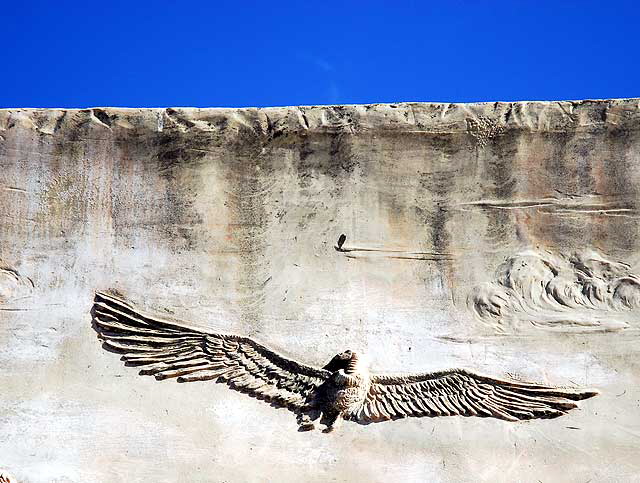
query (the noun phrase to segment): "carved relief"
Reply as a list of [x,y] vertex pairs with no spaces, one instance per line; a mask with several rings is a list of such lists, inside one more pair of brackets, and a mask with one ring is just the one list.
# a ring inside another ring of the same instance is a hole
[[608,260],[596,252],[568,255],[543,252],[527,251],[509,258],[497,268],[494,281],[474,289],[468,299],[470,308],[480,320],[500,330],[517,327],[524,323],[540,327],[563,328],[580,328],[611,330],[627,327],[629,312],[640,308],[640,280],[627,264]]
[[343,419],[365,424],[408,417],[465,416],[491,417],[511,421],[557,417],[576,407],[576,401],[592,397],[598,393],[487,377],[462,369],[417,374],[379,375],[370,373],[363,356],[351,350],[338,354],[322,368],[315,368],[286,358],[249,338],[208,332],[180,322],[171,322],[144,314],[117,296],[97,292],[92,311],[94,326],[107,349],[121,353],[126,366],[141,366],[140,375],[154,375],[156,379],[177,378],[177,382],[208,381],[224,382],[231,388],[269,402],[275,406],[285,407],[297,414],[301,430],[313,429],[317,420],[330,432]]
[[4,266],[0,265],[0,305],[14,301],[26,298],[32,295],[34,285],[31,279],[20,274],[17,270]]
[[540,212],[569,217],[580,215],[591,216],[637,218],[640,214],[635,196],[619,195],[615,197],[594,194],[580,195],[556,191],[556,196],[511,200],[498,200],[484,199],[468,202],[463,202],[458,205],[462,210],[508,211],[513,210],[536,210]]

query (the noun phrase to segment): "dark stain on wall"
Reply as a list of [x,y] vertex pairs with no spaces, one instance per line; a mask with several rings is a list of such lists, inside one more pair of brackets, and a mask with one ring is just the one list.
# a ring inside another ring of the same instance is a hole
[[[479,158],[484,165],[486,180],[483,180],[484,185],[484,199],[504,201],[511,200],[516,192],[517,181],[514,175],[516,166],[515,162],[518,146],[518,140],[516,136],[499,136],[489,140],[484,148],[479,148],[478,153]],[[491,245],[499,240],[503,243],[516,237],[513,214],[506,210],[491,210],[487,212],[488,221],[485,235]]]
[[327,133],[305,136],[303,143],[297,148],[298,162],[294,165],[297,172],[298,183],[301,188],[308,188],[312,179],[330,180],[333,196],[339,196],[345,184],[360,165],[359,157],[352,151],[352,143],[350,134],[339,131]]
[[271,189],[273,178],[277,175],[273,166],[273,154],[269,148],[265,148],[267,136],[258,125],[251,129],[242,125],[238,134],[238,140],[234,149],[224,156],[227,184],[231,189],[228,199],[230,214],[231,238],[239,257],[240,265],[238,269],[237,290],[241,297],[238,304],[241,320],[258,332],[264,319],[262,312],[265,300],[264,293],[271,275],[269,259],[265,256],[267,232],[273,220],[267,208],[272,195]]

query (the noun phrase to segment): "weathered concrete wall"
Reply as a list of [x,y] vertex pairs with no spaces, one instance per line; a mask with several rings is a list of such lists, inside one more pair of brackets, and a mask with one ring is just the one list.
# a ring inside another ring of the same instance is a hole
[[[543,103],[417,104],[251,109],[0,110],[0,366],[0,469],[23,481],[632,481],[640,471],[637,449],[640,436],[639,275],[640,102],[636,100]],[[497,376],[509,373],[550,384],[598,388],[601,394],[563,418],[516,423],[464,417],[410,419],[365,426],[347,423],[336,433],[298,432],[294,416],[212,382],[181,384],[141,376],[100,347],[89,316],[94,291],[115,288],[139,305],[203,327],[249,336],[304,363],[320,365],[346,347],[368,352],[375,371],[425,371],[460,366]],[[342,233],[348,236],[341,253],[333,248]]]

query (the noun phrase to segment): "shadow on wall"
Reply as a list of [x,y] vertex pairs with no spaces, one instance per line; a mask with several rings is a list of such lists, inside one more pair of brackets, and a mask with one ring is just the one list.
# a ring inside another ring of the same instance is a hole
[[631,268],[628,264],[610,261],[596,252],[576,253],[570,255],[553,253],[548,251],[527,251],[510,257],[498,267],[493,281],[473,289],[468,298],[468,305],[480,321],[501,332],[509,332],[533,326],[564,331],[599,330],[609,331],[626,328],[640,307],[640,278],[631,272]]

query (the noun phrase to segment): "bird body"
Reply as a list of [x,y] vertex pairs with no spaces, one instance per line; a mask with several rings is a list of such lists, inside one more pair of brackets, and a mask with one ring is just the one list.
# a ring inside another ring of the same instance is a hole
[[329,380],[326,400],[337,416],[330,428],[342,419],[354,419],[365,403],[370,387],[370,378],[368,368],[360,361],[360,357],[356,352],[350,351],[346,352],[337,356],[344,356],[349,357],[346,369],[340,369],[333,373]]
[[359,372],[350,374],[347,374],[341,370],[332,376],[336,389],[333,398],[333,405],[335,409],[345,414],[355,414],[365,401],[370,383],[367,375]]
[[234,389],[267,401],[276,406],[285,407],[297,414],[301,430],[314,429],[316,419],[326,425],[326,431],[332,431],[342,419],[365,424],[408,417],[465,416],[491,417],[511,421],[563,416],[569,410],[577,407],[575,401],[595,396],[598,392],[564,388],[492,378],[462,369],[413,374],[383,375],[370,373],[366,359],[362,354],[349,350],[337,354],[321,369],[296,362],[276,353],[249,338],[205,331],[182,322],[169,321],[145,314],[116,295],[98,292],[95,297],[92,311],[94,326],[106,349],[121,353],[126,365],[141,366],[140,375],[153,375],[158,379],[177,378],[177,382],[214,381],[225,383]]

